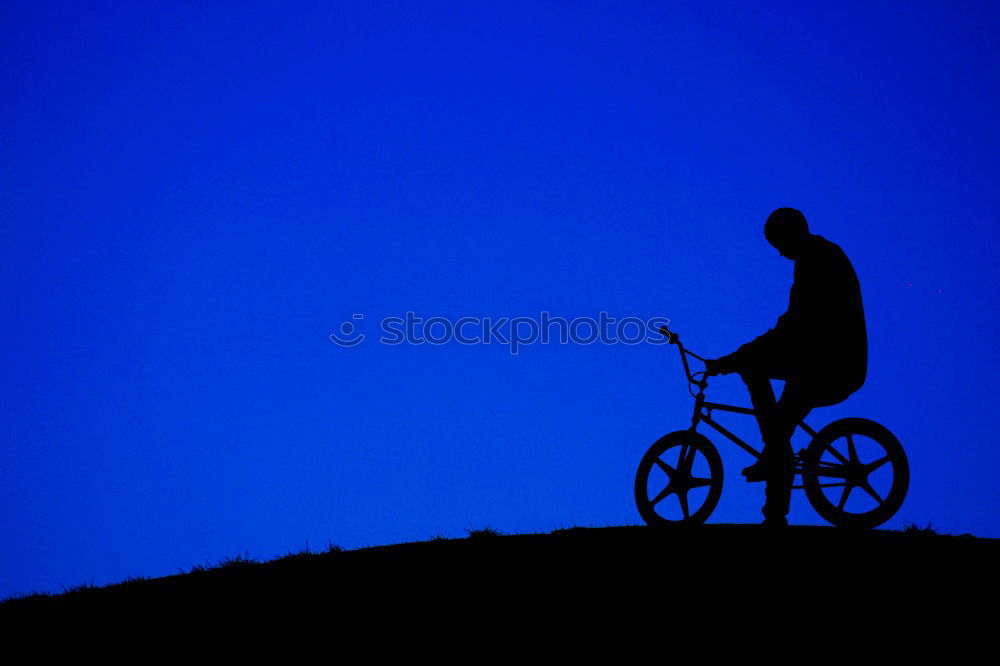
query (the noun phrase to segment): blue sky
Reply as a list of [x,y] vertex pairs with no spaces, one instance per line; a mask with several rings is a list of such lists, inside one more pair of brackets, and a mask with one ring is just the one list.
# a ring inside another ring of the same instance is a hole
[[[503,344],[386,345],[378,343],[378,320],[411,312],[423,317],[661,316],[701,354],[720,357],[771,326],[786,304],[792,266],[762,239],[763,220],[779,205],[802,209],[815,232],[841,245],[861,278],[870,338],[869,382],[843,405],[818,410],[807,420],[816,427],[844,415],[873,417],[896,433],[911,457],[911,492],[889,528],[931,523],[940,531],[999,537],[992,399],[996,393],[998,149],[997,13],[993,3],[866,3],[541,2],[152,2],[136,3],[6,2],[0,9],[0,245],[3,462],[0,466],[0,596],[169,573],[244,552],[261,559],[333,542],[348,548],[463,534],[487,524],[507,533],[639,522],[630,491],[636,464],[653,439],[689,423],[691,405],[674,349],[650,344],[528,345],[513,356]],[[747,456],[716,436],[729,478],[711,522],[758,522],[763,491],[738,479]],[[711,398],[748,404],[738,377],[714,381]],[[329,341],[344,321],[355,321],[367,339],[351,349]],[[801,495],[789,515],[794,524],[822,524]],[[756,425],[733,416],[733,429],[753,437]]]

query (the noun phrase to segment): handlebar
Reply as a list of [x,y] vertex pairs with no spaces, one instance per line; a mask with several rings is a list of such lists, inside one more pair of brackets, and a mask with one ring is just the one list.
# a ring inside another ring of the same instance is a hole
[[[659,328],[659,332],[665,336],[670,344],[677,344],[685,372],[687,376],[689,384],[689,391],[692,384],[699,387],[700,390],[704,390],[707,386],[707,381],[708,375],[706,371],[692,373],[688,363],[687,354],[705,363],[706,359],[685,348],[681,342],[677,333],[670,331],[665,324]],[[702,375],[701,380],[697,379],[697,375]]]
[[687,354],[704,362],[706,359],[684,347],[682,343],[680,342],[678,334],[669,330],[666,325],[662,325],[659,330],[660,333],[667,337],[669,344],[677,344],[682,354]]
[[660,333],[667,337],[669,344],[674,344],[679,341],[678,335],[668,329],[666,325],[664,325],[659,328]]

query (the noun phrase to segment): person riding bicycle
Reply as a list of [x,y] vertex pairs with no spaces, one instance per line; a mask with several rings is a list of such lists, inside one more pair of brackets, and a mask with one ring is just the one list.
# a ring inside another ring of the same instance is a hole
[[[813,408],[840,403],[863,385],[867,372],[867,335],[859,282],[852,265],[840,247],[820,236],[810,233],[804,215],[794,208],[778,208],[767,218],[764,229],[766,239],[782,256],[795,262],[793,284],[791,288],[788,308],[773,328],[728,355],[705,362],[708,375],[739,373],[748,388],[765,447],[758,462],[742,471],[749,481],[766,480],[765,526],[786,526],[794,469],[790,438],[796,426]],[[775,401],[770,379],[784,379],[785,385],[779,400]]]

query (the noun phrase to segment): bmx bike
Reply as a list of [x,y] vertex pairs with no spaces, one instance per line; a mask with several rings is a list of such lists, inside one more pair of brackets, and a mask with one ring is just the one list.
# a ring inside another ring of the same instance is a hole
[[[843,418],[815,431],[804,422],[796,424],[812,438],[809,444],[794,455],[794,469],[801,482],[792,484],[792,489],[803,489],[811,505],[821,517],[836,526],[867,529],[881,525],[892,517],[903,503],[909,484],[909,468],[905,451],[892,433],[882,425],[864,418]],[[705,399],[708,375],[705,371],[691,372],[688,355],[702,362],[706,360],[684,347],[677,334],[663,326],[660,330],[679,350],[689,389],[695,401],[691,427],[662,436],[650,447],[641,460],[636,476],[634,490],[638,511],[648,525],[700,524],[708,518],[720,499],[724,477],[721,456],[710,440],[695,429],[702,421],[757,459],[762,454],[711,418],[713,410],[755,415],[754,409],[710,402]]]

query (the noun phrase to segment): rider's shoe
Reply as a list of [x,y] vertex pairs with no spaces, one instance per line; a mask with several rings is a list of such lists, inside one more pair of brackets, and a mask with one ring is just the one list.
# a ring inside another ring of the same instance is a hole
[[778,518],[767,518],[761,523],[763,527],[768,528],[784,528],[788,527],[787,518],[783,517]]
[[766,481],[766,466],[763,459],[759,459],[757,462],[743,469],[742,472],[748,482]]

